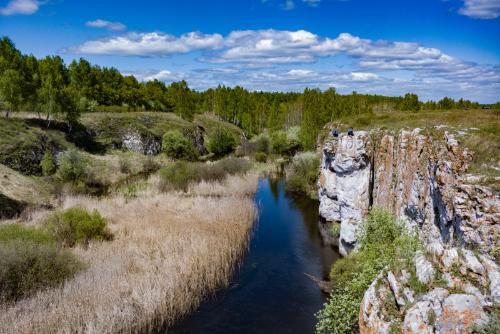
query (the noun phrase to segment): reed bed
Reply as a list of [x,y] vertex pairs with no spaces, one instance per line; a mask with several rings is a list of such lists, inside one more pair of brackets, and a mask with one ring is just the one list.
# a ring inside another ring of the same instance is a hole
[[226,285],[235,266],[241,258],[247,246],[256,212],[252,199],[249,195],[255,192],[257,185],[257,174],[249,174],[241,177],[230,177],[222,183],[192,185],[188,193],[160,193],[152,187],[135,198],[127,198],[118,194],[108,198],[100,199],[81,196],[67,197],[61,206],[68,207],[76,205],[92,210],[96,209],[109,220],[109,226],[116,239],[110,242],[92,242],[88,248],[77,247],[73,250],[89,267],[62,286],[43,291],[13,304],[0,307],[0,333],[83,333],[154,332],[161,328],[172,324],[180,317],[197,307],[202,299],[219,287]]

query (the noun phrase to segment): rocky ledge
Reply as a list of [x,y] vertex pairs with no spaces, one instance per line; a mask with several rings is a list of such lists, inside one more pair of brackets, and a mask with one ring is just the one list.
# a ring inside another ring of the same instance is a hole
[[[372,206],[380,206],[390,209],[412,231],[417,230],[426,251],[415,255],[414,268],[407,268],[397,272],[382,272],[366,292],[360,310],[359,324],[361,333],[388,333],[394,321],[404,321],[397,325],[406,333],[466,333],[471,331],[474,324],[484,324],[488,319],[488,312],[500,302],[500,278],[499,267],[492,255],[499,252],[500,218],[500,196],[490,188],[469,183],[465,174],[472,157],[468,150],[461,146],[451,133],[445,132],[443,138],[436,138],[419,129],[400,131],[396,134],[379,130],[370,132],[359,131],[352,136],[329,137],[322,145],[323,156],[318,183],[322,234],[333,244],[337,244],[343,256],[356,249],[358,235],[364,217]],[[421,285],[427,287],[416,292],[409,283],[408,270],[414,270]],[[339,235],[332,235],[331,231],[340,231]]]

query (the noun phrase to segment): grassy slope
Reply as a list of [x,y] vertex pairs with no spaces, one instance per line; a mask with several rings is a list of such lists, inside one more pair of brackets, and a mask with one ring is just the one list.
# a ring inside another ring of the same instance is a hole
[[48,185],[38,178],[25,176],[1,164],[0,165],[0,192],[10,198],[21,202],[25,202],[31,204],[47,204],[50,199],[50,194]]
[[457,139],[473,152],[473,161],[469,169],[470,173],[486,176],[482,182],[499,190],[500,185],[500,111],[491,110],[452,110],[450,111],[421,111],[417,113],[405,112],[386,112],[345,117],[334,121],[334,125],[339,127],[342,131],[346,131],[348,127],[352,127],[356,130],[389,129],[396,131],[402,128],[422,128],[436,138],[441,138],[445,131],[457,134]]

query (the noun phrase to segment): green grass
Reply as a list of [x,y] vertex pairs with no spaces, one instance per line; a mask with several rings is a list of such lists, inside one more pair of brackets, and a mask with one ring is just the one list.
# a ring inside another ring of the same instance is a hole
[[7,224],[3,225],[0,225],[0,242],[5,242],[15,240],[27,242],[31,242],[39,244],[54,244],[55,240],[53,236],[45,231],[33,228],[25,227],[21,225],[17,224]]
[[[470,173],[483,176],[481,183],[492,187],[498,191],[500,190],[500,182],[495,179],[500,177],[500,130],[500,112],[496,110],[482,110],[421,111],[417,112],[383,112],[344,117],[333,120],[333,124],[345,133],[348,127],[353,127],[355,131],[360,130],[385,129],[396,134],[399,129],[406,128],[422,128],[424,133],[429,134],[437,140],[441,140],[445,131],[456,133],[464,131],[464,135],[457,135],[457,140],[470,150],[474,157],[469,168]],[[327,133],[324,129],[320,135],[323,139]],[[441,128],[435,128],[443,125],[447,127]]]
[[421,246],[417,236],[413,236],[406,233],[402,224],[395,219],[390,212],[380,208],[373,208],[364,224],[364,229],[360,234],[360,246],[358,251],[351,253],[346,257],[338,260],[333,266],[330,275],[333,288],[329,301],[317,315],[318,321],[316,328],[317,333],[336,333],[341,334],[353,333],[357,331],[359,310],[364,293],[379,273],[386,269],[391,269],[397,272],[411,263],[415,253]]
[[82,264],[72,253],[57,246],[55,240],[51,235],[44,231],[15,224],[0,226],[0,303],[16,301],[33,293],[38,290],[58,285],[75,274],[83,268]]

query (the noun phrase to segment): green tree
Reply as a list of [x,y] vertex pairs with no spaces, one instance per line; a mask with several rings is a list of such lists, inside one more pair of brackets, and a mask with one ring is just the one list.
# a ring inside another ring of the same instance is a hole
[[66,69],[62,59],[56,56],[57,57],[47,57],[39,62],[39,65],[41,77],[41,85],[37,92],[41,106],[41,110],[45,112],[48,125],[49,127],[50,125],[51,118],[56,116],[63,111],[63,103],[65,99],[64,90],[67,83]]
[[195,148],[193,144],[190,140],[183,136],[181,132],[177,130],[171,130],[166,132],[163,136],[162,146],[162,150],[170,157],[176,159],[194,160],[198,157],[198,153]]
[[215,130],[209,141],[208,146],[209,151],[217,157],[222,157],[234,151],[237,145],[236,140],[232,133],[225,127],[219,126]]
[[420,103],[416,94],[408,93],[406,93],[399,106],[399,109],[403,111],[418,111],[420,108]]
[[0,78],[0,96],[5,104],[6,110],[6,117],[8,118],[10,112],[18,111],[22,101],[22,89],[21,84],[22,80],[21,76],[17,70],[9,69],[4,71]]
[[185,80],[178,82],[173,82],[168,88],[168,94],[170,102],[173,106],[173,111],[177,114],[183,118],[188,120],[192,120],[194,115],[195,110],[195,106],[193,92],[189,88]]

